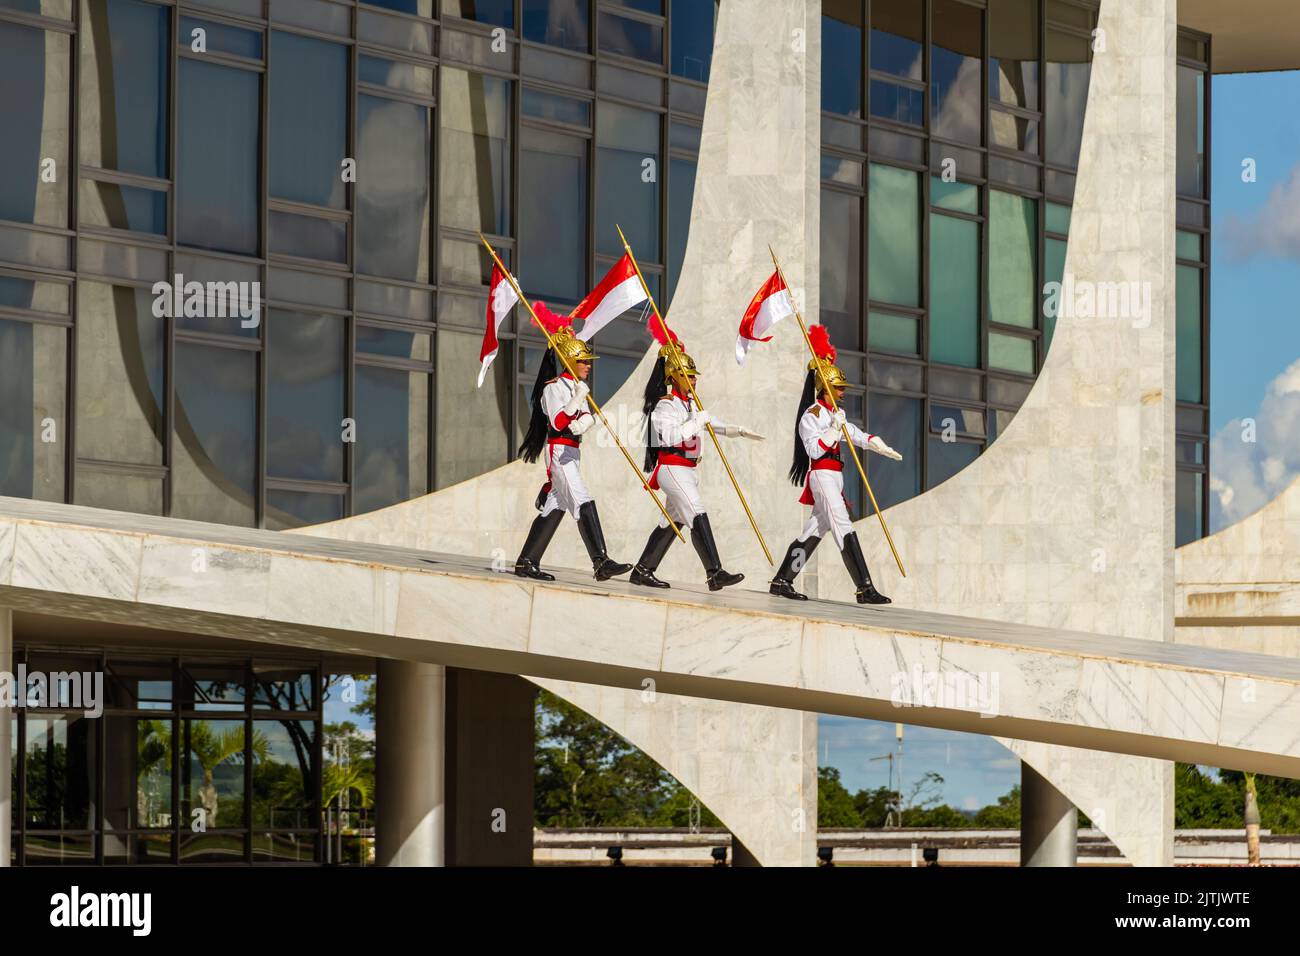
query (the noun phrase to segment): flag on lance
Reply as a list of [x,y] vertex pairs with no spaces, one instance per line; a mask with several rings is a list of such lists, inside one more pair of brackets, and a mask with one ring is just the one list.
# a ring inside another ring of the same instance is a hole
[[736,356],[738,364],[743,365],[747,354],[755,343],[768,341],[772,336],[767,334],[774,325],[782,319],[794,314],[795,310],[788,289],[779,272],[774,271],[754,296],[741,320],[736,346]]
[[629,309],[646,301],[647,297],[634,263],[626,252],[614,265],[596,287],[578,305],[570,317],[584,319],[584,326],[576,337],[583,341],[588,341],[610,321]]
[[476,386],[481,388],[487,372],[499,352],[498,331],[500,326],[513,307],[518,303],[519,299],[513,287],[499,266],[494,265],[491,280],[486,316],[486,326],[480,354],[481,365]]

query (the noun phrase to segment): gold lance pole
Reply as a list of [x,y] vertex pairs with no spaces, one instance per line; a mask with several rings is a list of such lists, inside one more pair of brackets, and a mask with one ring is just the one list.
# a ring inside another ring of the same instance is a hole
[[[707,423],[706,427],[718,455],[735,490],[755,534],[770,565],[774,565],[774,561],[726,456],[721,446],[711,423]],[[644,291],[651,305],[671,351],[680,363],[681,353],[671,335],[640,270],[634,255],[620,227],[615,224],[626,251],[633,264]],[[693,384],[687,376],[686,380],[694,403],[700,411],[704,411]]]
[[[678,539],[685,543],[685,539],[663,504],[610,425],[593,396],[589,392],[586,398],[589,405],[613,439],[644,488],[651,497],[674,531]],[[523,294],[510,271],[505,267],[490,244],[480,232],[479,237],[497,266],[508,280],[519,300],[529,312],[538,328],[542,330],[547,342],[571,376],[577,380],[576,371],[570,364],[567,356],[555,349],[552,336],[538,318],[530,303]]]
[[[844,438],[882,528],[902,576],[906,578],[906,574],[886,523],[874,495],[862,464],[845,423],[842,427]],[[821,363],[813,347],[804,321],[796,305],[795,314],[807,347],[814,360],[813,364],[818,373],[818,377],[834,411],[839,410],[833,393],[827,383]],[[788,287],[783,272],[772,248],[769,243],[769,250],[775,267],[783,283]],[[793,295],[791,301],[793,305]]]

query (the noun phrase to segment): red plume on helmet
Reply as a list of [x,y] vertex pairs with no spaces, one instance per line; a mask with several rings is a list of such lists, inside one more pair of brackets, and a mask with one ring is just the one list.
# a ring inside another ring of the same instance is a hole
[[570,325],[567,318],[556,314],[549,309],[543,301],[537,300],[533,305],[538,322],[549,334],[554,335]]
[[665,334],[666,323],[657,318],[650,323],[650,330],[657,343],[661,346],[666,346],[670,338],[681,350],[685,349],[677,335],[671,328],[667,328],[667,337]]
[[816,324],[808,327],[808,335],[814,352],[821,361],[834,365],[837,357],[837,350],[830,341],[828,329],[824,325]]

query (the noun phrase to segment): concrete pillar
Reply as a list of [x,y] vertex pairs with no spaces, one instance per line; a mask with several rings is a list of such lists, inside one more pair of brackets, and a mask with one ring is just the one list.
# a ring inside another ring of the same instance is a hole
[[531,866],[533,858],[535,757],[535,701],[538,688],[528,680],[514,675],[458,668],[446,668],[446,791],[447,795],[446,864],[450,866]]
[[1028,763],[1022,762],[1020,863],[1024,867],[1073,867],[1077,865],[1077,838],[1078,812],[1076,807],[1046,778],[1033,769]]
[[[11,803],[13,796],[11,792],[12,766],[11,739],[15,711],[0,711],[0,867],[10,866]],[[12,610],[0,607],[0,673],[13,673],[13,643]]]
[[377,676],[376,755],[376,863],[385,866],[443,866],[445,861],[445,668],[439,665],[414,662],[379,660]]

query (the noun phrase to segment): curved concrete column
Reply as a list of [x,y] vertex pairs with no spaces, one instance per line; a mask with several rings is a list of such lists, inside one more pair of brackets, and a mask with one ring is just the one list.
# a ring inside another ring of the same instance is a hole
[[1180,643],[1300,657],[1300,478],[1273,500],[1252,515],[1218,533],[1178,548],[1175,558],[1177,584],[1175,640]]
[[444,866],[445,860],[446,787],[445,770],[445,667],[436,664],[380,659],[378,666],[378,684],[376,726],[376,856],[380,866]]

